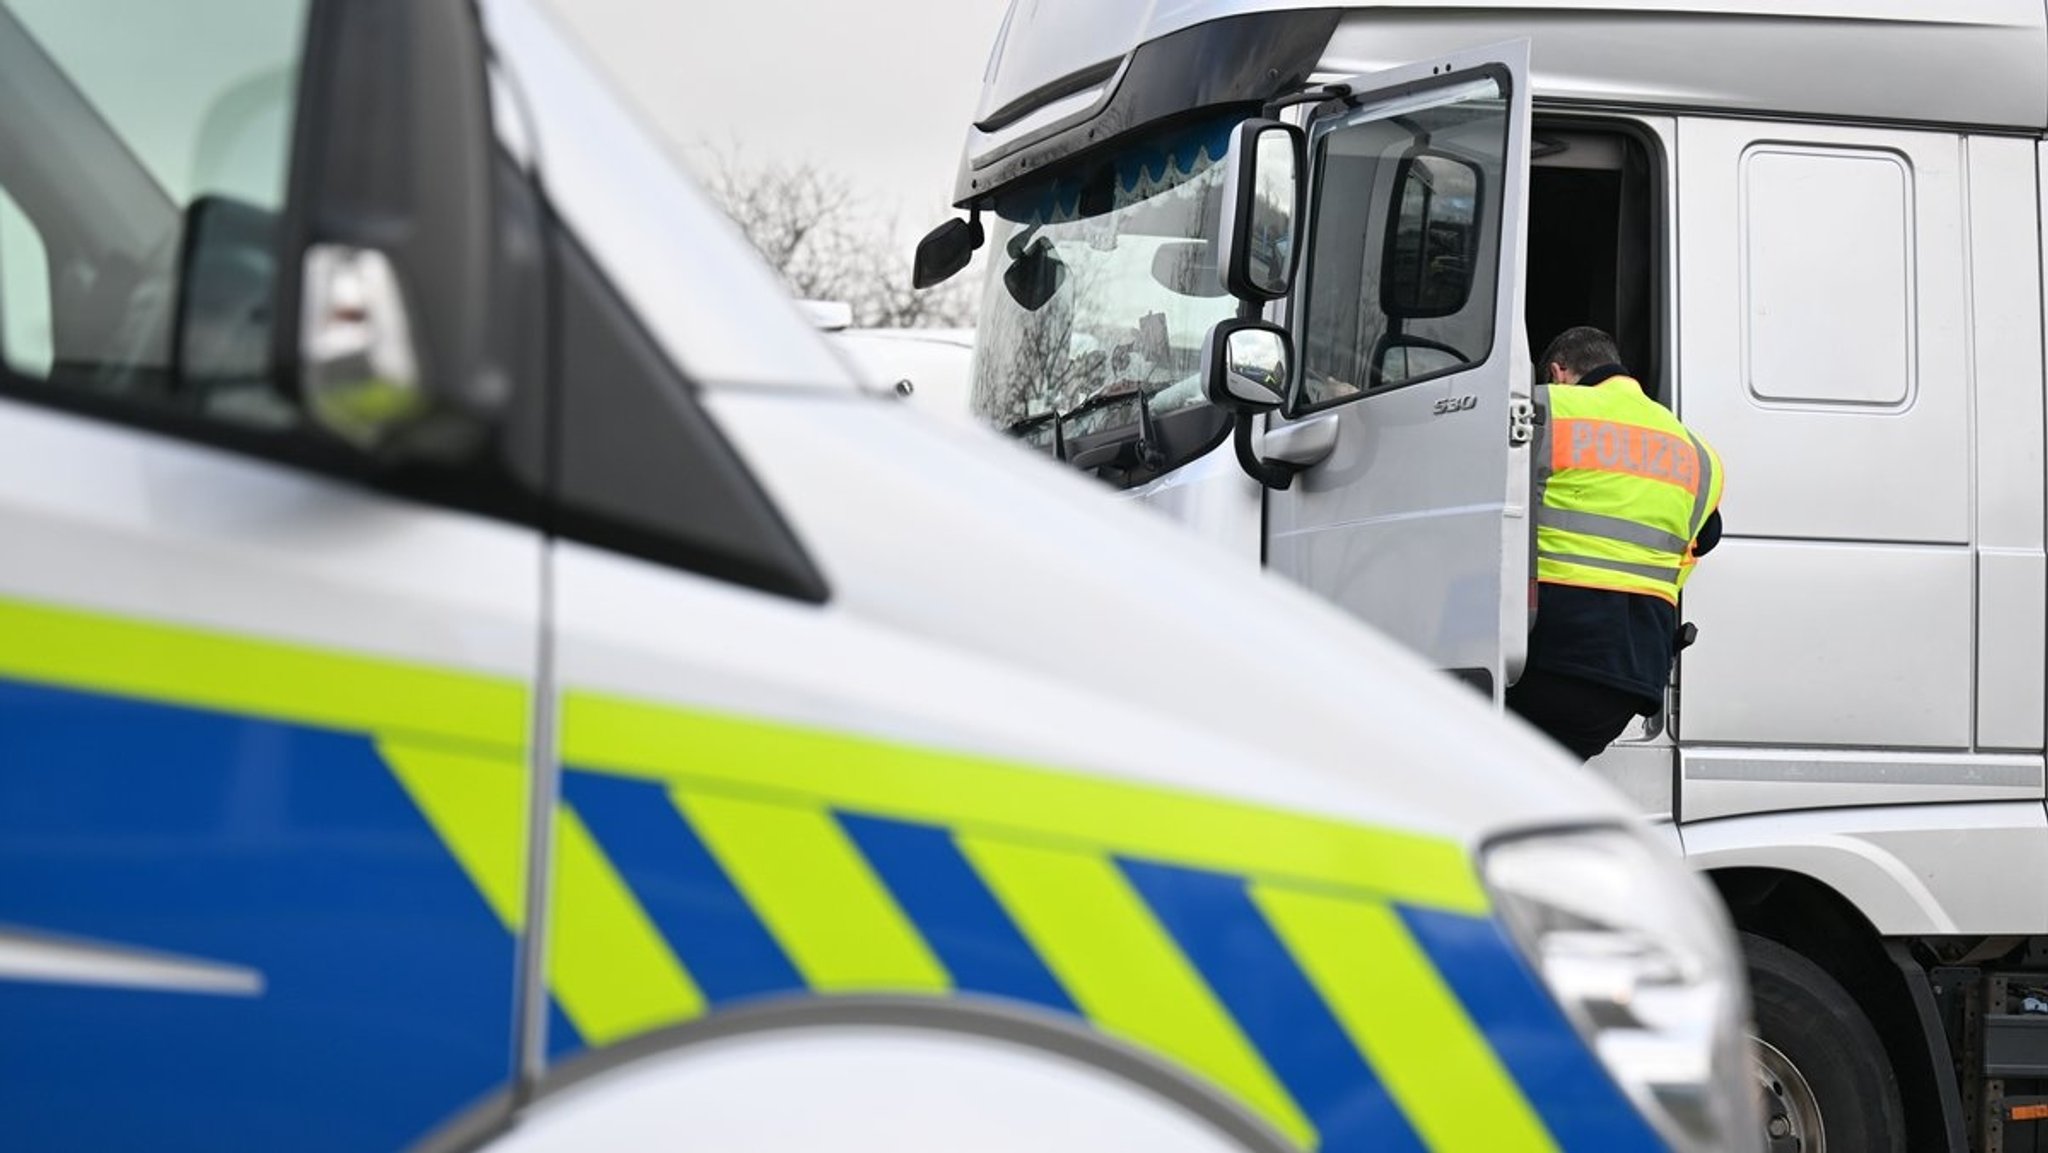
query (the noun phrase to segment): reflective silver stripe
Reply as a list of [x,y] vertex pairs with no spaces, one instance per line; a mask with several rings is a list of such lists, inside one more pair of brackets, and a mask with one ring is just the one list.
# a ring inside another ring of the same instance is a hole
[[1743,759],[1688,758],[1684,775],[1689,780],[1831,784],[1940,785],[1958,789],[2015,788],[2030,790],[2038,795],[2043,786],[2043,768],[2038,759],[1973,755],[1950,757],[1920,757],[1880,754],[1856,756],[1766,757],[1745,749]]
[[[1695,538],[1702,529],[1710,509],[1708,504],[1713,488],[1714,468],[1710,451],[1700,439],[1687,428],[1686,435],[1695,450],[1699,465],[1695,503],[1690,525]],[[1687,542],[1687,546],[1677,550],[1684,553],[1691,542]]]
[[1663,567],[1599,558],[1543,552],[1538,559],[1609,570],[1674,584],[1679,580],[1680,570],[1675,567]]
[[260,996],[266,986],[261,972],[249,967],[107,943],[54,938],[14,931],[0,931],[0,981],[79,986],[90,986],[230,996]]
[[1653,527],[1621,518],[1587,512],[1543,507],[1538,510],[1537,519],[1539,525],[1556,528],[1565,531],[1586,534],[1675,554],[1684,554],[1690,542],[1685,539]]

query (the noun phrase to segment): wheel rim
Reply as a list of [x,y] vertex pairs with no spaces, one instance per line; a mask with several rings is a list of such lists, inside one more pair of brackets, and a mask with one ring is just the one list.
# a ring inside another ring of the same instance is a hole
[[1765,1132],[1769,1153],[1825,1153],[1826,1143],[1819,1104],[1811,1085],[1795,1064],[1773,1045],[1759,1038],[1751,1037],[1753,1065],[1763,1106]]

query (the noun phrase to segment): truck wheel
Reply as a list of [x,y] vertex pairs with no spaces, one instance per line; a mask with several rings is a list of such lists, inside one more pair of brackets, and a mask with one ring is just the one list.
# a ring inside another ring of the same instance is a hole
[[1896,1079],[1877,1033],[1852,999],[1825,970],[1787,947],[1762,937],[1742,934],[1754,1007],[1753,1066],[1760,1088],[1769,1153],[1843,1153],[1905,1153],[1904,1111]]

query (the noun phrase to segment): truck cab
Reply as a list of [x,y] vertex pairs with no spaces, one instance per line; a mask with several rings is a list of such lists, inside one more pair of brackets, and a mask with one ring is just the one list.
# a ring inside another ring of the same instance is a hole
[[1718,1149],[1751,1126],[1739,959],[1712,895],[1605,790],[1393,645],[1283,582],[1213,564],[1206,550],[996,440],[862,387],[723,220],[530,0],[5,0],[0,9],[0,1136],[9,1148],[564,1150],[620,1148]]
[[[1017,6],[993,52],[955,190],[992,248],[972,401],[986,421],[1379,628],[1497,705],[1524,662],[1534,599],[1531,472],[1546,426],[1530,355],[1566,327],[1590,323],[1615,333],[1633,375],[1718,449],[1727,467],[1725,542],[1686,588],[1681,611],[1700,631],[1677,664],[1663,707],[1592,765],[1671,829],[1748,933],[1759,992],[1758,1065],[1773,1094],[1772,1139],[1879,1148],[1994,1148],[2023,1134],[2001,1095],[2039,1092],[2023,998],[2048,921],[2036,876],[2048,860],[2043,770],[2044,648],[2041,163],[2048,43],[2041,4],[1785,4],[1045,3]],[[1262,413],[1235,413],[1204,385],[1221,328],[1255,316],[1285,332],[1287,375]],[[1257,204],[1243,126],[1264,119],[1292,126],[1297,190]],[[1231,252],[1268,251],[1279,281],[1248,295]],[[1839,1052],[1874,1053],[1845,1076],[1810,1074]]]

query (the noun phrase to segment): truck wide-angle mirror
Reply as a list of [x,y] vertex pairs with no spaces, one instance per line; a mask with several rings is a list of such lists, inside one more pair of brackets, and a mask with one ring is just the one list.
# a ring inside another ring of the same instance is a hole
[[1201,363],[1203,393],[1210,403],[1232,414],[1234,448],[1241,467],[1254,480],[1266,487],[1285,490],[1303,466],[1260,459],[1253,442],[1254,416],[1278,409],[1285,400],[1293,368],[1293,347],[1287,330],[1268,322],[1240,317],[1219,321],[1204,338]]
[[1480,168],[1467,160],[1435,152],[1420,152],[1401,161],[1393,187],[1397,196],[1386,237],[1380,291],[1382,309],[1387,316],[1400,319],[1430,319],[1453,315],[1464,309],[1472,291],[1478,258],[1480,209],[1483,187]]
[[465,0],[318,0],[313,7],[282,230],[272,356],[311,420],[361,450],[455,464],[475,451],[506,406],[511,391],[506,369],[492,355],[490,319],[498,221],[493,183],[493,134],[482,36],[473,5]]
[[1204,394],[1211,403],[1242,416],[1278,408],[1285,400],[1291,369],[1291,345],[1287,332],[1277,326],[1256,320],[1230,319],[1218,323],[1205,339],[1202,355]]
[[1261,302],[1277,299],[1290,291],[1301,219],[1304,138],[1299,128],[1276,121],[1255,119],[1241,123],[1233,130],[1227,161],[1225,217],[1221,231],[1221,260],[1225,284],[1230,292],[1248,301]]

